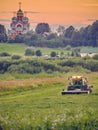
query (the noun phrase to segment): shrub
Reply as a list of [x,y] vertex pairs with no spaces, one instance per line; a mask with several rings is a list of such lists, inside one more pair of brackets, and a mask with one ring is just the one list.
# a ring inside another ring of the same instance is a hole
[[51,57],[56,57],[56,52],[53,51],[52,53],[51,51],[51,55],[50,53]]
[[0,64],[0,73],[4,73],[7,72],[8,68],[9,67],[11,63],[7,61],[1,61]]
[[66,48],[66,50],[71,50],[72,49],[70,45],[67,45]]
[[16,65],[18,64],[13,64],[8,68],[8,72],[11,73],[17,73],[22,74],[26,73],[30,74],[39,73],[43,70],[42,69],[41,67],[32,66],[28,63],[19,63],[21,64]]
[[0,54],[1,57],[7,56],[10,56],[10,54],[6,52],[3,52],[1,53]]
[[21,56],[17,55],[13,55],[12,58],[13,60],[17,60],[21,58]]
[[98,60],[98,54],[97,54],[93,56],[93,59]]
[[28,49],[25,50],[25,55],[28,56],[33,56],[34,55],[34,51],[32,51],[32,50],[28,48]]
[[40,50],[36,50],[36,56],[42,56],[42,52]]

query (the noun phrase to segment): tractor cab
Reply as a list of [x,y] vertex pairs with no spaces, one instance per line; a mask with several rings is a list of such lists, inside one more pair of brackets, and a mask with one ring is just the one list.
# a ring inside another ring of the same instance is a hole
[[75,87],[78,88],[79,88],[84,85],[87,85],[87,79],[81,76],[72,76],[67,79],[70,80],[70,84],[69,82],[70,85]]

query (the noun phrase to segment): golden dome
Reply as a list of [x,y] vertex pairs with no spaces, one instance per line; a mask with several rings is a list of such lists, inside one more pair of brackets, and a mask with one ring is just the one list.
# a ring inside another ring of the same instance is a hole
[[21,3],[19,1],[19,10],[17,11],[17,15],[21,15],[19,14],[23,15],[23,11],[21,9]]

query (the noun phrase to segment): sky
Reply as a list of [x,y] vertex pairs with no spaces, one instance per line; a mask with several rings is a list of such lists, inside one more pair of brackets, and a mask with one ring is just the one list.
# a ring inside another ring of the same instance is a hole
[[18,10],[19,8],[19,2],[21,2],[22,3],[21,8],[23,11],[27,11],[27,13],[26,14],[29,19],[30,23],[32,27],[37,25],[37,24],[41,22],[46,22],[50,24],[48,25],[74,25],[79,26],[91,24],[96,20],[98,20],[98,0],[0,0],[0,24],[4,24],[5,26],[9,27],[11,20],[11,19],[15,14],[14,12]]

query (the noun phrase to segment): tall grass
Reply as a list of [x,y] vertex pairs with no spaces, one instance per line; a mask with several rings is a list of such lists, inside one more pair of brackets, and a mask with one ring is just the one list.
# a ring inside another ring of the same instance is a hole
[[[1,114],[1,119],[0,123],[2,128],[5,130],[13,130],[11,129],[20,130],[97,130],[98,128],[98,118],[97,118],[95,113],[94,113],[90,110],[84,111],[83,109],[83,113],[80,111],[79,110],[76,114],[69,110],[64,111],[57,113],[53,110],[50,114],[49,112],[48,115],[44,115],[44,119],[42,115],[39,115],[39,112],[37,113],[39,116],[40,120],[36,119],[35,114],[30,112],[29,115],[25,115],[22,113],[18,113],[12,112],[14,114],[12,115],[8,113],[4,119]],[[45,114],[44,112],[43,114]]]

